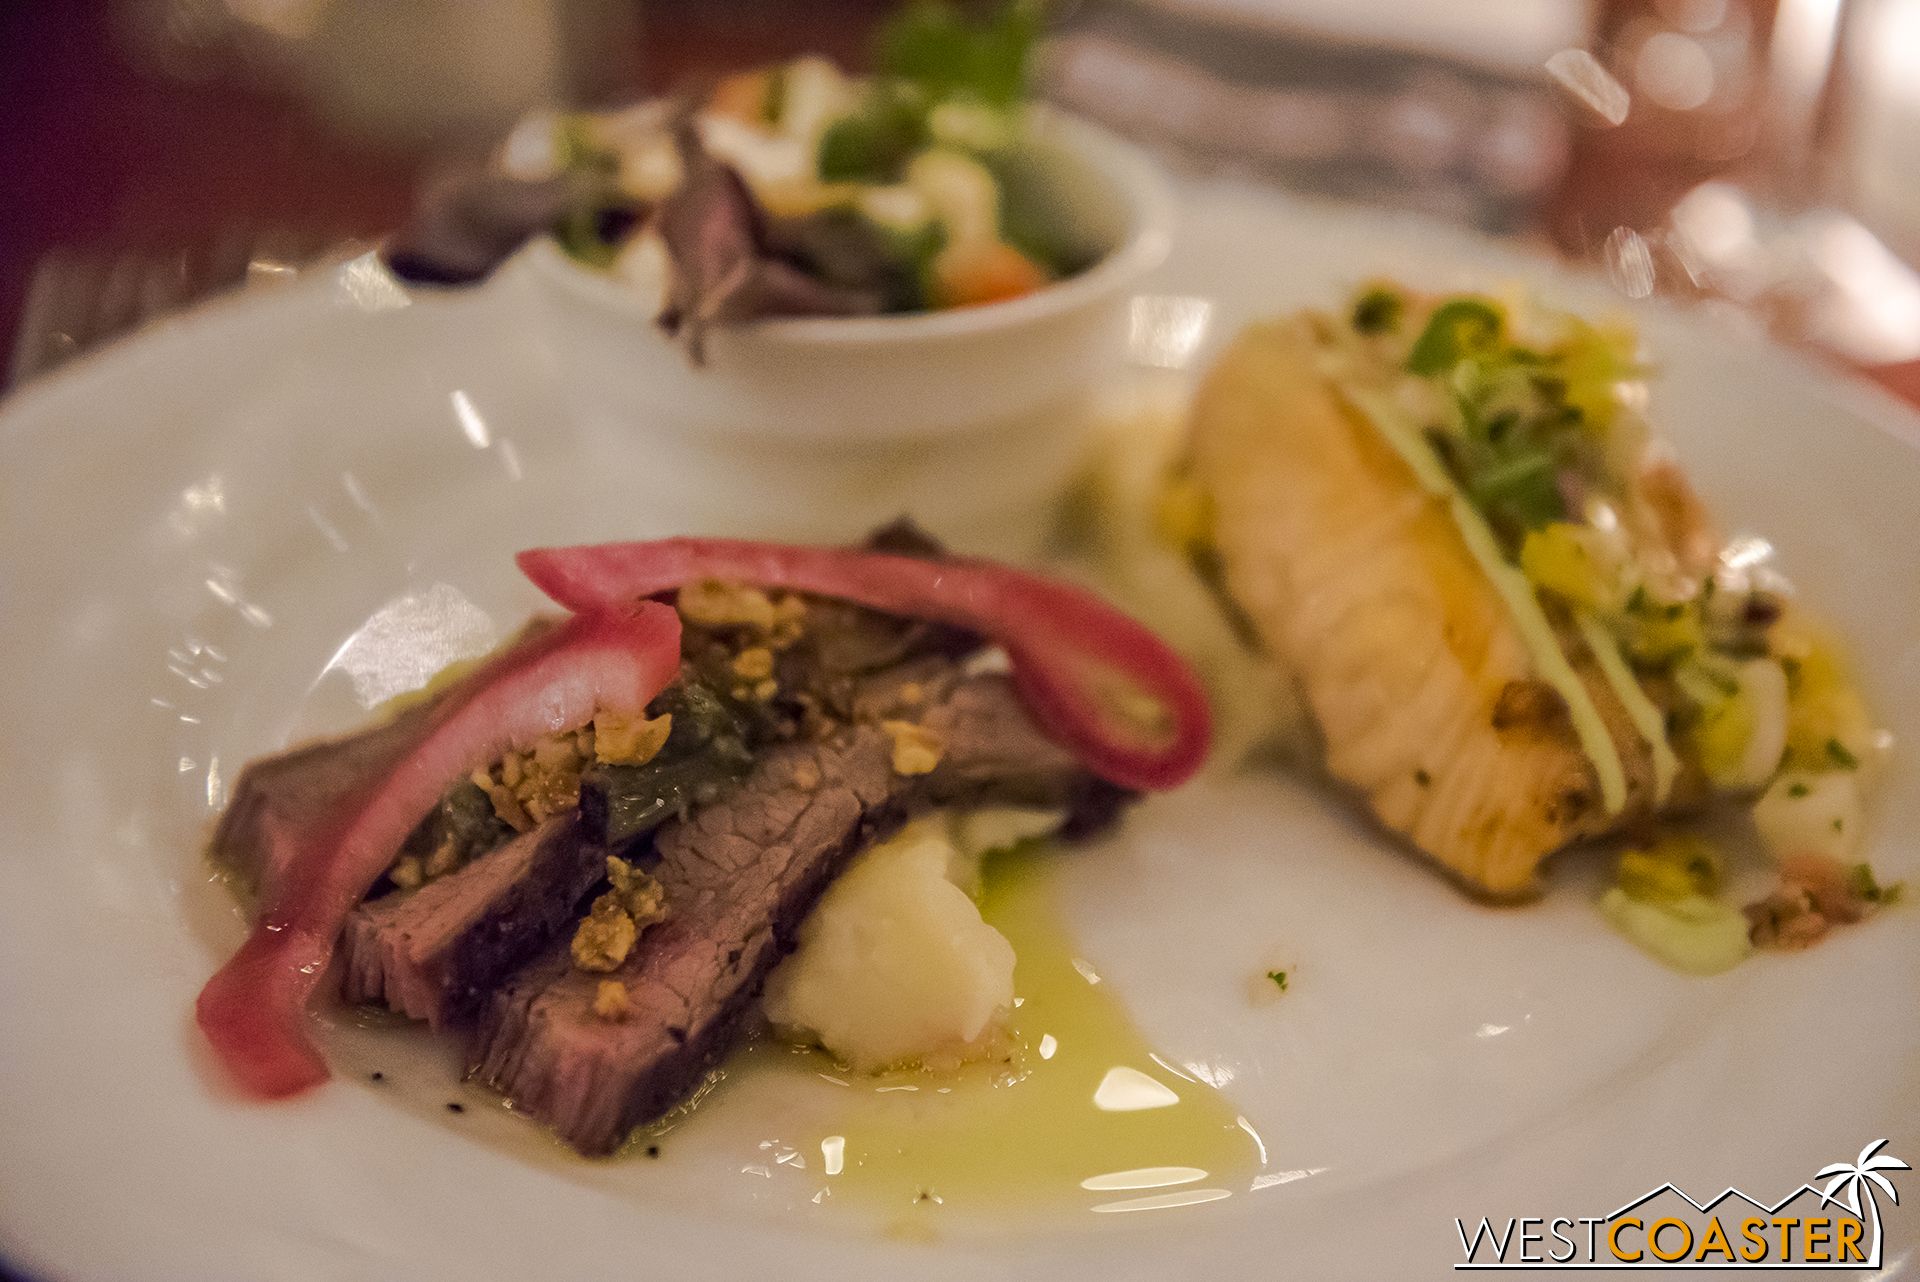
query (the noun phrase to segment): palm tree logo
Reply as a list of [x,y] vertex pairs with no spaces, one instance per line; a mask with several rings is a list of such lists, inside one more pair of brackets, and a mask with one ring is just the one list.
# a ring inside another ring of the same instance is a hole
[[[1841,1201],[1856,1218],[1861,1215],[1860,1198],[1864,1190],[1872,1226],[1872,1266],[1879,1264],[1881,1224],[1874,1191],[1876,1184],[1897,1206],[1898,1194],[1890,1180],[1879,1172],[1886,1170],[1912,1170],[1908,1163],[1892,1157],[1875,1154],[1889,1142],[1884,1138],[1864,1147],[1854,1163],[1835,1163],[1820,1169],[1815,1178],[1833,1177],[1820,1195],[1822,1205]],[[1844,1198],[1835,1195],[1844,1185]]]

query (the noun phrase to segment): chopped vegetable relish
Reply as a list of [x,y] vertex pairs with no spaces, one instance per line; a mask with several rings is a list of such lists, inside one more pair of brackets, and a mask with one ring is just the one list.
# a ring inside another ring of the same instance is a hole
[[[1677,468],[1662,456],[1643,415],[1647,369],[1630,323],[1599,322],[1476,294],[1437,299],[1379,284],[1357,294],[1344,323],[1331,325],[1327,374],[1427,480],[1465,500],[1454,509],[1468,543],[1486,546],[1531,589],[1514,610],[1543,673],[1563,655],[1589,654],[1654,752],[1662,804],[1675,788],[1751,799],[1761,842],[1782,870],[1779,889],[1740,914],[1712,899],[1721,888],[1721,858],[1703,838],[1674,831],[1623,855],[1606,911],[1624,932],[1668,963],[1708,974],[1739,962],[1751,945],[1797,947],[1891,899],[1858,858],[1864,835],[1861,774],[1891,743],[1870,717],[1834,635],[1792,602],[1790,585],[1770,567],[1771,545],[1752,536],[1721,543]],[[1612,742],[1581,734],[1605,785]],[[1579,727],[1584,688],[1557,681]]]

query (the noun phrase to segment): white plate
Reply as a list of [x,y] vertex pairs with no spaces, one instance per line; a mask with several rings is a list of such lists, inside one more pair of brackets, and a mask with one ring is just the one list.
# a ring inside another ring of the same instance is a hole
[[[515,1278],[656,1269],[682,1276],[1166,1277],[1435,1276],[1463,1259],[1455,1219],[1603,1215],[1667,1180],[1702,1198],[1730,1185],[1774,1199],[1883,1136],[1892,1155],[1920,1162],[1920,912],[1893,910],[1800,956],[1763,956],[1713,981],[1665,972],[1608,931],[1591,905],[1596,860],[1556,860],[1546,901],[1518,911],[1477,907],[1374,837],[1338,802],[1279,776],[1206,782],[1140,808],[1119,840],[1064,864],[1060,880],[1076,940],[1163,1052],[1215,1080],[1268,1146],[1267,1179],[1213,1204],[1152,1216],[1061,1215],[1007,1234],[959,1232],[928,1248],[836,1230],[795,1186],[741,1175],[724,1126],[698,1161],[596,1166],[490,1140],[347,1079],[276,1107],[238,1100],[211,1065],[190,1017],[197,989],[242,931],[199,859],[211,791],[246,757],[357,715],[345,680],[319,679],[345,638],[386,603],[447,584],[503,629],[538,603],[508,559],[524,545],[674,533],[676,492],[706,483],[567,398],[566,362],[505,288],[402,306],[349,272],[192,314],[23,392],[0,414],[0,663],[9,825],[0,842],[0,1251],[17,1267],[59,1278]],[[1870,697],[1904,743],[1876,808],[1875,867],[1920,885],[1920,431],[1892,402],[1687,315],[1651,310],[1645,331],[1665,367],[1655,413],[1729,523],[1772,533],[1790,575],[1857,641]],[[1213,300],[1212,344],[1249,316],[1332,299],[1375,272],[1446,286],[1523,276],[1595,301],[1536,261],[1419,221],[1208,187],[1187,192],[1181,246],[1153,288]],[[1891,1262],[1920,1240],[1911,1190],[1899,1207],[1882,1200]],[[1255,1007],[1247,977],[1282,957],[1297,971],[1287,998]]]

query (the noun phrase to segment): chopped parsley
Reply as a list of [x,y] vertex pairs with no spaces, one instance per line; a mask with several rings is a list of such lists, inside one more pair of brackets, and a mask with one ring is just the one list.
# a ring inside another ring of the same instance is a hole
[[1444,373],[1469,356],[1491,356],[1496,352],[1504,333],[1504,318],[1499,308],[1486,299],[1467,296],[1451,299],[1437,307],[1407,357],[1407,368],[1412,373],[1428,376]]
[[1825,750],[1828,756],[1838,767],[1848,770],[1857,770],[1859,763],[1857,757],[1836,738],[1829,738],[1826,743]]
[[[1429,444],[1468,500],[1491,527],[1509,560],[1516,556],[1528,532],[1556,522],[1585,520],[1574,507],[1592,497],[1618,503],[1628,483],[1614,465],[1608,430],[1614,422],[1615,386],[1640,374],[1624,339],[1568,318],[1559,335],[1536,349],[1518,342],[1502,305],[1482,295],[1453,296],[1433,309],[1407,350],[1402,365],[1408,373],[1430,381],[1437,398],[1435,418],[1424,425]],[[1368,293],[1354,306],[1354,328],[1363,334],[1378,308]]]
[[1376,288],[1358,298],[1352,313],[1352,326],[1358,332],[1364,334],[1378,334],[1396,329],[1405,310],[1405,300],[1401,295],[1390,289]]
[[1850,867],[1847,874],[1849,886],[1858,897],[1867,902],[1887,906],[1899,902],[1904,893],[1904,882],[1883,887],[1877,881],[1869,864],[1864,862]]
[[1288,973],[1283,970],[1271,970],[1266,973],[1266,977],[1277,985],[1278,989],[1283,992],[1287,990],[1288,984]]

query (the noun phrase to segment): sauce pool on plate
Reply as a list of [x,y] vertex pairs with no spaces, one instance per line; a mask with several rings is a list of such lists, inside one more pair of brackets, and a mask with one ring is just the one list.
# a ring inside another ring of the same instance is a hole
[[1260,1163],[1260,1142],[1219,1091],[1154,1053],[1088,962],[1076,957],[1060,924],[1051,888],[1051,851],[1025,846],[987,858],[982,916],[1012,942],[1018,956],[1009,1055],[999,1062],[966,1065],[954,1075],[903,1072],[860,1078],[836,1071],[829,1057],[763,1039],[729,1066],[741,1090],[762,1074],[810,1073],[819,1087],[804,1127],[791,1127],[767,1151],[770,1165],[789,1152],[803,1158],[813,1201],[890,1214],[885,1228],[907,1232],[930,1218],[904,1214],[902,1208],[1009,1214],[1162,1209],[1220,1200],[1245,1187]]

